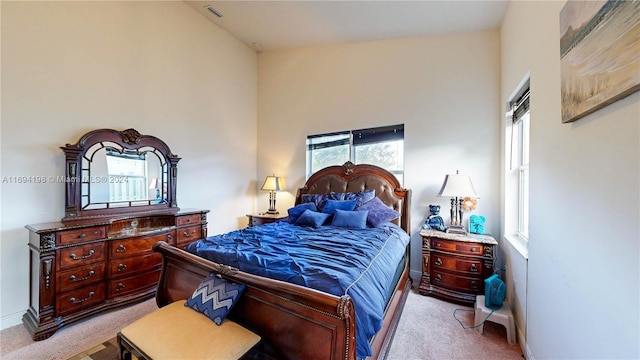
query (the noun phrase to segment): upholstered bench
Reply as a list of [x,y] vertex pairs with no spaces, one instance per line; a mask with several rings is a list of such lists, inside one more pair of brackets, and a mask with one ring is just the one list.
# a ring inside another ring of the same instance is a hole
[[118,340],[120,359],[131,359],[132,355],[139,359],[239,359],[260,341],[261,337],[232,321],[225,319],[219,327],[212,320],[192,309],[184,306],[185,301],[176,301],[147,315],[122,329],[118,334]]

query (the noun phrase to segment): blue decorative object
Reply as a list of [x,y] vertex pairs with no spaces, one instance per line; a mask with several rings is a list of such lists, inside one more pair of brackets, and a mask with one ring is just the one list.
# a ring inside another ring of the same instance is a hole
[[485,306],[490,309],[496,310],[501,308],[503,304],[505,298],[506,292],[506,287],[504,282],[499,278],[496,273],[485,280]]
[[296,226],[305,226],[318,227],[322,225],[330,216],[329,214],[323,213],[318,212],[307,209],[300,216],[295,223]]
[[371,227],[378,227],[385,223],[389,222],[400,217],[400,213],[392,209],[385,204],[377,197],[364,204],[357,209],[360,211],[368,211],[367,221]]
[[185,303],[185,306],[203,314],[213,320],[217,325],[221,325],[224,319],[245,289],[246,285],[231,282],[223,279],[214,273],[210,273],[201,283],[191,296]]
[[314,211],[318,210],[314,202],[310,202],[306,203],[303,203],[289,209],[288,210],[288,222],[294,224],[302,213],[306,210],[310,210]]
[[438,215],[440,210],[440,205],[429,205],[430,213],[431,213],[427,218],[424,225],[423,224],[423,229],[428,229],[426,230],[432,229],[441,231],[445,231],[446,229],[443,218]]
[[341,210],[350,211],[354,210],[357,200],[353,199],[354,200],[327,200],[324,207],[322,211],[324,213],[332,215],[337,209]]
[[331,224],[333,226],[350,228],[363,229],[367,228],[367,221],[368,211],[349,211],[337,209],[336,208]]
[[485,232],[484,226],[485,220],[486,220],[484,216],[475,215],[471,215],[469,219],[470,223],[470,224],[469,228],[471,233],[482,234],[486,233]]

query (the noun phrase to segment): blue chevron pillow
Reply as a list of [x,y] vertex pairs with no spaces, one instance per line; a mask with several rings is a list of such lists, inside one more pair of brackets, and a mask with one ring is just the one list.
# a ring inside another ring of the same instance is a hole
[[217,325],[221,325],[224,319],[235,304],[238,299],[245,289],[247,285],[231,282],[220,277],[214,273],[210,273],[201,283],[188,300],[185,302],[185,306],[203,314],[213,320]]

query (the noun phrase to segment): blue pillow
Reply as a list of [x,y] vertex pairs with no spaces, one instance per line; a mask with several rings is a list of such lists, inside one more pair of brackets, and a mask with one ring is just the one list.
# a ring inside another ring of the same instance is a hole
[[371,200],[375,197],[375,192],[374,188],[369,190],[366,190],[358,192],[352,193],[354,192],[340,193],[333,193],[329,194],[329,199],[338,200],[351,200],[355,199],[357,201],[355,209],[367,202]]
[[221,325],[224,319],[235,304],[238,299],[245,289],[247,285],[231,282],[224,279],[214,273],[210,273],[200,284],[190,297],[185,303],[185,306],[203,314],[211,319],[216,325]]
[[301,197],[303,203],[306,203],[311,202],[315,204],[317,208],[318,212],[322,210],[328,198],[329,194],[303,194]]
[[306,203],[303,203],[289,209],[288,210],[288,219],[289,223],[294,224],[299,217],[304,211],[308,209],[313,211],[317,211],[317,208],[315,204],[316,203],[310,202]]
[[327,200],[323,209],[322,212],[331,215],[338,209],[343,210],[350,211],[354,210],[355,206],[356,206],[357,200]]
[[319,227],[328,219],[330,215],[325,213],[318,212],[307,209],[301,214],[294,224],[298,226],[304,226]]
[[333,226],[350,228],[363,229],[367,227],[367,219],[368,211],[348,211],[336,209],[334,213],[333,218],[331,224]]
[[358,210],[368,210],[367,222],[373,227],[378,227],[383,224],[398,218],[400,214],[383,203],[380,199],[376,197],[372,200],[362,205]]

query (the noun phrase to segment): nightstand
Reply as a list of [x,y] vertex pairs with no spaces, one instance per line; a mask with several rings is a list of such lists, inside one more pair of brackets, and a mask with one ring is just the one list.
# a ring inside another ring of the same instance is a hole
[[249,227],[253,226],[257,226],[285,219],[289,216],[282,214],[255,213],[257,214],[247,214],[248,220],[248,225]]
[[476,295],[484,295],[484,280],[493,274],[494,268],[494,247],[499,244],[492,236],[475,234],[463,235],[447,233],[434,230],[422,230],[420,234],[422,238],[422,276],[418,290],[420,294],[432,296],[462,304],[471,305],[475,303]]

